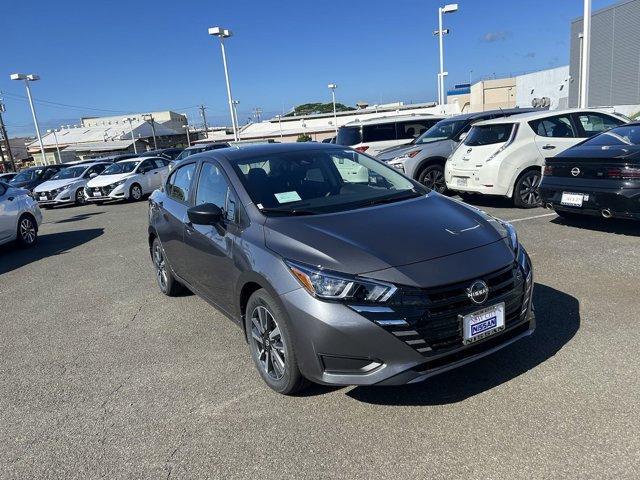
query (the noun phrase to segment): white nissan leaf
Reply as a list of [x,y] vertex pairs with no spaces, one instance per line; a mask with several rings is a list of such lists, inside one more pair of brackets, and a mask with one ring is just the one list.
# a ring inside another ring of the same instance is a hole
[[85,188],[85,194],[88,202],[101,203],[106,201],[121,200],[139,201],[143,196],[151,193],[162,185],[167,176],[169,160],[158,157],[142,157],[119,161],[110,165],[99,175],[88,182]]

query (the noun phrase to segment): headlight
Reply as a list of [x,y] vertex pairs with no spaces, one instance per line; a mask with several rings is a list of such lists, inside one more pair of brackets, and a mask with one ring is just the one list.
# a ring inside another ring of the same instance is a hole
[[515,253],[518,251],[518,238],[516,230],[513,225],[507,222],[501,222],[507,233],[507,240],[509,245]]
[[285,260],[286,264],[294,276],[305,289],[313,296],[327,300],[370,302],[378,303],[387,301],[397,290],[393,285],[367,279],[363,279],[327,271]]
[[115,188],[124,184],[125,182],[126,184],[127,179],[123,179],[111,185],[113,185],[113,188]]

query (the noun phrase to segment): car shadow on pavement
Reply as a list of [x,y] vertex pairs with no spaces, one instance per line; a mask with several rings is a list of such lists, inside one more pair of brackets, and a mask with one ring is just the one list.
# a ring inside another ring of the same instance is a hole
[[558,217],[552,220],[551,223],[573,227],[580,229],[586,229],[606,233],[610,233],[628,236],[640,236],[640,221],[635,220],[615,219],[606,219],[597,217],[585,216],[586,217],[573,220],[565,219]]
[[464,202],[476,207],[483,207],[506,208],[514,208],[513,201],[508,198],[498,196],[494,196],[475,194],[470,195],[464,195],[456,197],[460,199]]
[[106,212],[93,212],[95,213],[90,213],[80,214],[54,222],[52,223],[58,224],[71,223],[73,222],[85,220],[91,218],[92,216],[99,215],[104,213]]
[[29,249],[21,249],[13,243],[8,244],[0,247],[0,275],[22,267],[31,263],[47,257],[63,254],[76,247],[86,243],[100,236],[104,233],[104,229],[99,228],[53,233],[39,236],[37,245]]
[[472,363],[431,378],[420,384],[397,387],[358,387],[346,392],[350,397],[363,402],[382,405],[439,405],[456,403],[491,389],[515,378],[538,366],[552,357],[568,343],[580,328],[580,320],[579,301],[572,296],[545,285],[535,284],[534,297],[534,304],[536,308],[537,328],[532,336],[520,340],[502,350]]

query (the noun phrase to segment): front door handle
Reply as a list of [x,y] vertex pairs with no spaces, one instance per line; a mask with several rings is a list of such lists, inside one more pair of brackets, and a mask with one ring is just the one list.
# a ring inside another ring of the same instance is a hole
[[546,150],[551,150],[556,148],[556,146],[549,144],[545,145],[542,148]]

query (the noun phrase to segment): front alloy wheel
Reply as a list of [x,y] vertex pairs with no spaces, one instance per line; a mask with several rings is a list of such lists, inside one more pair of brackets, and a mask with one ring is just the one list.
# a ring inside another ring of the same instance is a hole
[[18,227],[18,241],[20,245],[24,248],[31,247],[36,244],[37,240],[37,228],[35,224],[33,219],[29,216],[25,216],[20,219]]
[[86,204],[86,199],[83,188],[81,188],[76,191],[75,200],[76,205],[82,205]]
[[437,193],[444,194],[447,190],[444,173],[444,168],[440,165],[431,165],[426,168],[420,175],[419,182],[427,187],[432,190],[436,191]]
[[272,314],[267,307],[260,305],[255,308],[251,315],[251,338],[257,351],[258,361],[263,371],[274,380],[279,380],[283,377],[285,372],[287,355],[285,346],[283,342],[280,329]]
[[131,186],[130,193],[130,198],[134,201],[139,201],[142,197],[142,191],[141,187],[137,184],[135,184]]
[[535,170],[531,170],[522,175],[516,184],[514,195],[514,206],[522,208],[535,208],[541,204],[541,198],[539,189],[541,180],[541,173]]
[[175,296],[179,294],[183,291],[183,286],[175,279],[167,262],[163,247],[158,238],[155,238],[152,245],[152,257],[158,285],[162,293],[168,296]]

